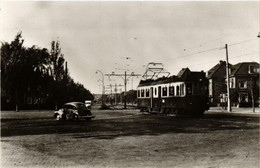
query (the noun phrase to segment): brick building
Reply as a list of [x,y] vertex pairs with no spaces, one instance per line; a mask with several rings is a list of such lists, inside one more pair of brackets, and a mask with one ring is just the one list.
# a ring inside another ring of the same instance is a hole
[[[251,106],[253,97],[255,102],[258,102],[259,98],[259,64],[255,62],[244,62],[233,65],[229,64],[230,70],[230,92],[231,104],[234,106],[240,106],[238,107],[247,106]],[[221,61],[207,72],[207,76],[209,80],[209,94],[211,106],[219,106],[224,94],[226,94],[226,61]]]
[[[209,80],[209,95],[211,106],[215,106],[219,105],[220,101],[220,95],[224,93],[226,93],[226,85],[225,81],[226,73],[226,62],[224,61],[220,61],[219,63],[212,68],[207,72],[207,77]],[[232,66],[231,64],[230,66]]]
[[230,86],[231,102],[235,105],[240,106],[238,107],[252,106],[252,102],[253,98],[255,102],[258,102],[259,98],[259,64],[255,62],[244,62],[236,64],[232,67],[232,71],[230,75]]

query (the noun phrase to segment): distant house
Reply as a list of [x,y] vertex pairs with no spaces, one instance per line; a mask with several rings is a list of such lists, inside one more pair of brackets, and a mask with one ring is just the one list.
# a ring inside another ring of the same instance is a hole
[[[225,81],[226,75],[226,62],[224,61],[220,61],[219,63],[212,68],[207,72],[207,77],[209,80],[209,95],[211,106],[216,106],[220,104],[220,95],[224,93],[226,93],[226,85]],[[230,65],[229,63],[230,67],[232,67],[231,63]]]
[[237,64],[232,67],[232,70],[230,76],[230,85],[231,103],[240,107],[245,106],[251,106],[252,104],[252,98],[253,100],[252,94],[254,97],[254,101],[257,102],[259,98],[259,63],[253,62],[243,62]]
[[[247,106],[252,106],[252,95],[254,95],[255,102],[258,102],[259,96],[259,64],[255,62],[243,62],[235,65],[229,64],[230,70],[229,74],[230,82],[230,94],[231,104],[234,106],[240,106],[238,107]],[[221,61],[207,72],[207,76],[209,80],[209,95],[211,106],[218,106],[223,100],[223,95],[225,95],[227,91],[226,86],[226,61]]]

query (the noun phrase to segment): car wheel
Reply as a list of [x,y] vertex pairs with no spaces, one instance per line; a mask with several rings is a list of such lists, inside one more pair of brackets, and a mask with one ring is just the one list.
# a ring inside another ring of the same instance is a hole
[[62,120],[65,121],[66,119],[66,115],[64,113],[62,116]]
[[73,114],[73,118],[76,122],[77,121],[79,120],[79,116],[75,114]]
[[59,114],[56,114],[55,116],[55,120],[59,121],[61,118]]

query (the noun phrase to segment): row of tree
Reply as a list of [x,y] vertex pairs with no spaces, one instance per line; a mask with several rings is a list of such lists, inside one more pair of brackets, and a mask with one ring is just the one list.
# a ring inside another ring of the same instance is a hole
[[51,49],[41,48],[34,46],[28,48],[23,45],[24,41],[22,38],[22,33],[18,33],[13,41],[9,43],[5,42],[2,42],[1,47],[1,109],[43,109],[52,109],[57,108],[66,102],[71,101],[76,101],[93,100],[94,98],[90,91],[84,88],[82,84],[74,82],[74,80],[70,77],[66,62],[62,53],[59,41],[51,41]]

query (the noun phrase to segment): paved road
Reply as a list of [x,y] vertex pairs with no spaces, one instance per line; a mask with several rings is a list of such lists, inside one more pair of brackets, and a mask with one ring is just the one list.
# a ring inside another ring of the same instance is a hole
[[62,122],[56,121],[52,119],[53,111],[2,112],[1,133],[2,167],[18,166],[19,167],[242,167],[259,167],[259,114],[252,114],[230,113],[214,111],[206,112],[204,117],[200,118],[179,118],[162,115],[143,115],[137,110],[99,110],[95,107],[92,111],[96,118],[90,122],[83,121],[77,122],[70,121]]

